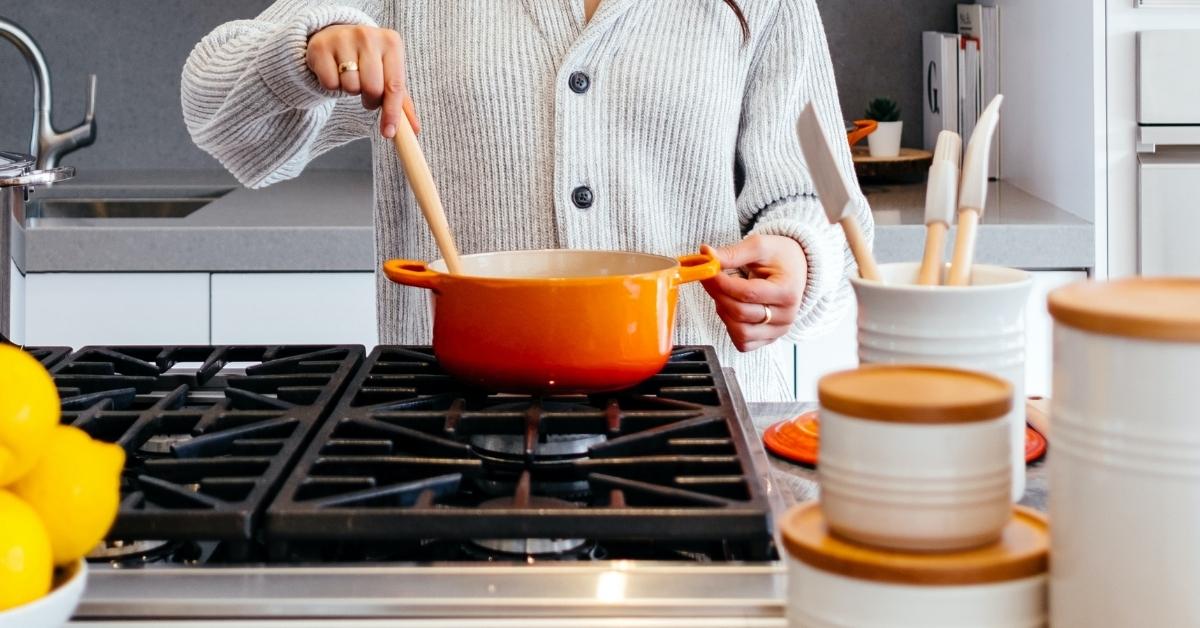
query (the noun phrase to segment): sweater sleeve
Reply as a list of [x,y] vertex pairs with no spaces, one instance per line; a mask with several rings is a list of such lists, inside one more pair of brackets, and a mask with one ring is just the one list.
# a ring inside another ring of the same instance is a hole
[[195,46],[183,67],[181,97],[184,120],[194,143],[214,157],[246,187],[261,187],[298,176],[308,162],[326,151],[369,134],[377,112],[365,111],[358,98],[324,89],[306,66],[307,39],[319,30],[334,24],[377,25],[384,13],[372,0],[339,0],[335,3],[316,0],[279,0],[255,19],[229,22],[217,28]]
[[[815,0],[780,0],[778,11],[756,55],[747,88],[738,143],[738,161],[745,178],[737,201],[739,215],[746,233],[792,237],[801,245],[807,257],[808,275],[799,313],[789,337],[797,341],[822,333],[844,316],[851,299],[850,276],[857,273],[856,264],[839,226],[830,224],[816,195],[799,143],[795,126],[803,108],[813,101],[840,165],[850,181],[856,181],[849,146],[842,131],[844,127],[827,40]],[[855,189],[858,199],[856,217],[868,242],[873,242],[874,228],[871,212],[861,192]]]

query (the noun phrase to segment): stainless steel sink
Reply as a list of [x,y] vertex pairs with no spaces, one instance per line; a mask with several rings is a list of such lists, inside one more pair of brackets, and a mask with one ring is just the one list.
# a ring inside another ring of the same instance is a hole
[[33,227],[41,220],[99,219],[103,220],[122,219],[179,219],[187,217],[223,195],[218,194],[193,197],[147,198],[124,198],[118,199],[96,198],[46,198],[32,200],[26,207],[26,224]]

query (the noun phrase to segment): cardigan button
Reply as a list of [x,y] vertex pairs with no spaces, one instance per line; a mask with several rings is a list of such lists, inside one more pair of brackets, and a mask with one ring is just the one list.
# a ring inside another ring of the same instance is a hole
[[573,204],[580,209],[588,209],[594,204],[594,195],[592,190],[586,186],[579,186],[573,190],[571,196]]
[[571,90],[578,94],[585,94],[590,88],[591,83],[590,78],[586,73],[580,71],[576,71],[569,76],[568,83]]

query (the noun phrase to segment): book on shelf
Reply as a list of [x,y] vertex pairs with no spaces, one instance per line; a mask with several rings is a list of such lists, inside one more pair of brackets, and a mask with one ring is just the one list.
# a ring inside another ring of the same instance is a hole
[[923,88],[924,146],[926,150],[934,150],[941,130],[960,131],[959,58],[961,53],[960,36],[956,34],[928,31],[923,34],[923,49],[924,67]]
[[[967,141],[982,110],[1001,92],[1001,57],[1000,52],[1001,40],[999,7],[995,6],[995,0],[984,0],[974,4],[959,4],[957,8],[958,31],[962,38],[964,54],[963,83],[960,102],[963,108],[963,138]],[[992,145],[992,153],[989,163],[989,178],[999,178],[1001,143],[999,133]]]

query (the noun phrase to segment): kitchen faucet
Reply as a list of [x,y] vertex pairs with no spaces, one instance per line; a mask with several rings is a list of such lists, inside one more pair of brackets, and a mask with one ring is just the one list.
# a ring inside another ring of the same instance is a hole
[[29,153],[36,158],[36,168],[40,170],[54,168],[61,157],[73,151],[94,143],[96,136],[95,110],[96,78],[94,74],[90,76],[88,101],[84,120],[80,125],[62,132],[55,130],[52,123],[52,97],[50,73],[42,51],[29,34],[13,22],[0,17],[0,36],[14,44],[27,60],[34,77],[34,118]]

